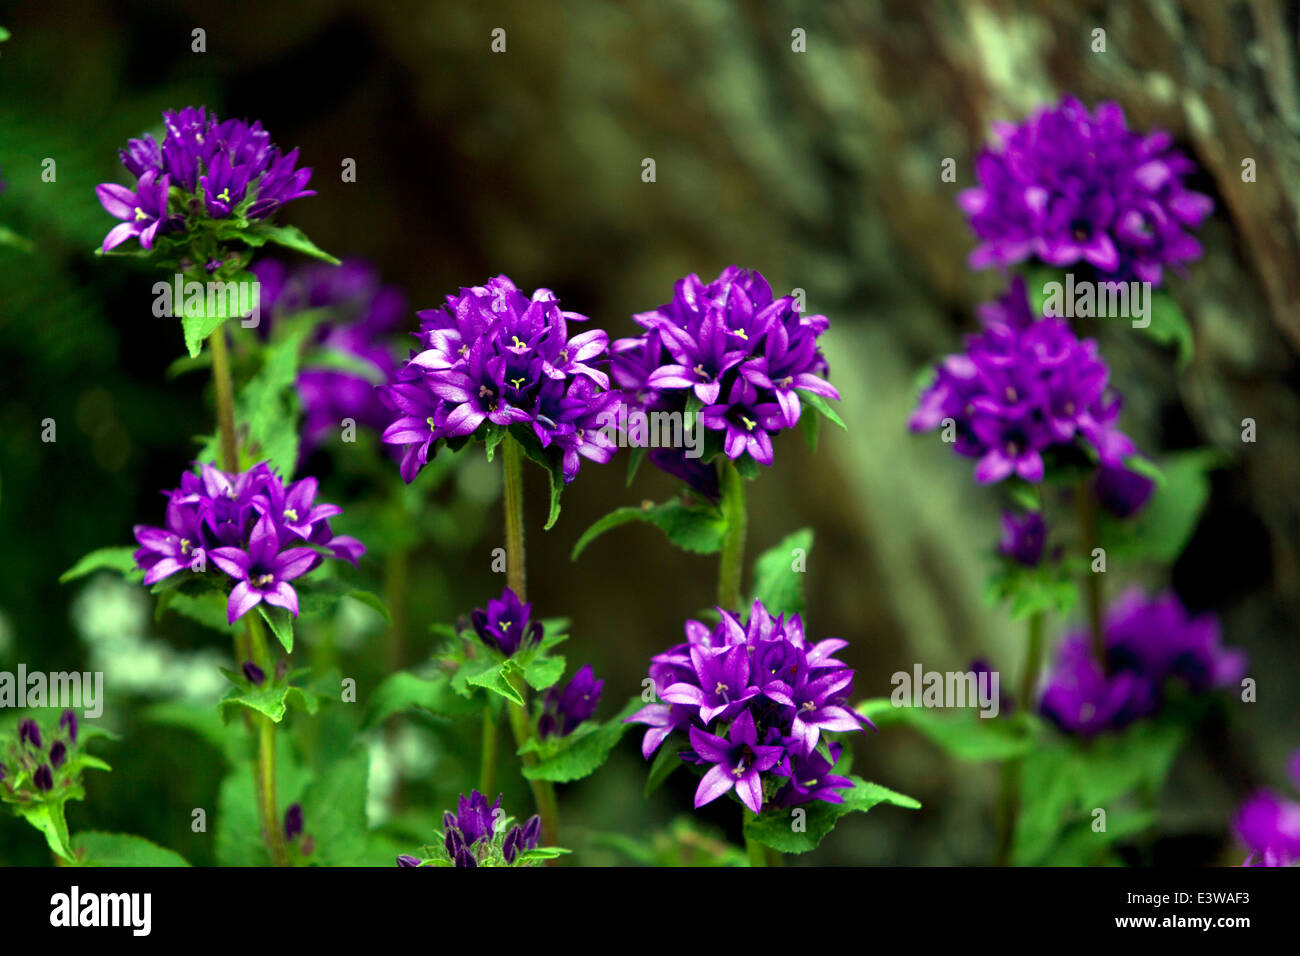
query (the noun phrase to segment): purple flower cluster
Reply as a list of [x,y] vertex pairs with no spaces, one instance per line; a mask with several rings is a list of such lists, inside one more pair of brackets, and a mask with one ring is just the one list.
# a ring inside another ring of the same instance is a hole
[[531,603],[522,603],[512,589],[507,586],[499,599],[490,599],[486,608],[476,608],[471,613],[471,622],[475,632],[483,643],[506,657],[512,656],[521,649],[539,645],[543,636],[543,627],[540,621],[531,621]]
[[198,474],[184,473],[179,488],[164,492],[168,499],[164,528],[138,525],[133,531],[141,547],[135,553],[136,565],[145,572],[144,584],[151,585],[181,571],[206,573],[208,560],[236,582],[228,597],[227,614],[230,624],[263,601],[298,615],[298,596],[291,582],[315,568],[323,559],[322,550],[355,565],[366,548],[355,538],[333,534],[328,521],[343,510],[334,504],[316,503],[317,481],[309,477],[286,485],[265,461],[236,475],[203,463]]
[[[271,216],[280,206],[292,200],[316,194],[306,188],[311,176],[311,168],[297,169],[298,149],[283,154],[259,123],[236,119],[221,121],[204,107],[163,112],[164,137],[160,145],[151,134],[130,141],[119,153],[123,165],[137,180],[134,189],[111,183],[98,185],[95,190],[104,209],[123,222],[109,232],[102,245],[106,252],[135,236],[143,249],[151,249],[157,235],[195,218],[261,220]],[[174,202],[170,196],[173,188],[179,192]]]
[[[691,395],[701,404],[700,417],[705,428],[721,434],[723,452],[733,461],[747,454],[763,466],[773,464],[772,435],[797,424],[802,412],[800,390],[837,401],[840,394],[823,378],[829,367],[816,342],[830,324],[824,315],[800,315],[794,296],[775,297],[763,274],[731,265],[707,285],[694,272],[675,283],[673,300],[653,311],[635,315],[635,321],[646,330],[642,335],[614,342],[612,372],[616,383],[626,390],[629,404],[643,412],[684,412]],[[680,450],[655,449],[651,461],[716,498],[715,470],[683,456]]]
[[1198,227],[1214,207],[1210,198],[1185,187],[1184,178],[1195,171],[1194,163],[1171,146],[1171,137],[1161,130],[1144,135],[1129,129],[1121,107],[1113,102],[1100,103],[1092,113],[1075,98],[1065,98],[1058,107],[1039,110],[1021,125],[1002,123],[994,127],[1001,145],[985,148],[976,159],[975,174],[980,186],[964,191],[958,200],[980,242],[970,257],[970,267],[1006,266],[1035,258],[1058,268],[1086,262],[1104,277],[1134,278],[1159,285],[1165,268],[1200,258],[1202,246],[1187,231]]
[[[457,867],[471,868],[483,865],[515,865],[521,853],[538,847],[541,828],[540,816],[535,815],[522,825],[514,825],[498,840],[499,820],[503,815],[500,795],[491,806],[484,795],[475,789],[468,797],[460,794],[457,813],[445,812],[444,817],[444,848],[447,860]],[[412,855],[397,856],[398,867],[416,867],[424,865],[426,861]]]
[[1109,370],[1092,339],[1079,340],[1063,319],[1033,317],[1023,279],[1016,276],[1007,295],[981,311],[985,330],[967,338],[965,351],[939,362],[935,379],[923,393],[909,423],[913,431],[933,430],[951,422],[954,427],[954,449],[961,455],[978,459],[974,474],[979,483],[994,483],[1014,475],[1032,483],[1043,480],[1045,450],[1073,447],[1081,438],[1091,445],[1103,465],[1117,468],[1135,449],[1131,440],[1116,428],[1122,399],[1108,386]]
[[832,803],[844,802],[838,790],[853,786],[847,778],[831,774],[843,748],[822,735],[828,732],[857,731],[872,724],[848,706],[854,672],[833,656],[848,643],[838,638],[807,644],[800,615],[774,617],[756,600],[745,624],[736,613],[719,610],[721,621],[712,629],[697,620],[685,624],[686,642],[652,658],[649,674],[659,699],[626,719],[648,725],[641,749],[647,760],[672,732],[682,731],[690,745],[681,758],[707,769],[694,796],[698,808],[732,791],[755,814],[768,802],[785,807],[821,800]]
[[1151,600],[1138,589],[1129,589],[1111,606],[1105,621],[1106,669],[1093,656],[1088,634],[1074,631],[1065,638],[1040,700],[1040,711],[1065,732],[1086,736],[1121,729],[1136,720],[1156,714],[1162,705],[1165,685],[1175,679],[1193,693],[1200,694],[1236,683],[1243,676],[1247,662],[1243,652],[1223,648],[1218,620],[1209,615],[1191,617],[1175,595],[1169,593]]
[[576,477],[582,456],[601,463],[610,461],[617,447],[603,425],[620,397],[609,389],[609,376],[601,369],[608,359],[608,336],[597,328],[569,336],[569,323],[587,321],[586,316],[562,310],[553,291],[539,288],[529,299],[505,275],[447,297],[445,307],[419,312],[422,330],[416,335],[421,347],[398,372],[396,381],[380,390],[382,399],[395,414],[383,435],[384,442],[405,447],[400,470],[405,481],[412,482],[440,440],[468,439],[487,422],[497,426],[527,425],[542,448],[559,451],[566,484]]
[[[1285,799],[1271,790],[1264,790],[1253,795],[1239,808],[1234,824],[1239,837],[1249,848],[1251,853],[1244,865],[1289,866],[1300,860],[1300,802]],[[1291,757],[1289,770],[1293,785],[1300,791],[1300,750]],[[1253,862],[1256,854],[1260,856],[1259,863]]]
[[584,722],[591,719],[598,705],[605,680],[596,680],[591,665],[584,665],[564,687],[555,686],[549,689],[543,699],[542,710],[538,720],[538,736],[542,738],[553,736],[569,736]]
[[48,748],[40,727],[34,719],[26,718],[19,721],[16,739],[7,740],[3,760],[0,764],[0,784],[4,787],[7,799],[25,802],[75,783],[75,771],[68,761],[78,737],[78,720],[73,710],[66,710],[61,714],[56,729],[49,735]]
[[291,270],[282,262],[266,259],[249,267],[260,283],[260,305],[266,329],[278,319],[309,310],[325,310],[328,317],[316,326],[312,343],[318,349],[335,354],[373,371],[371,375],[335,368],[303,368],[298,374],[296,385],[304,416],[301,454],[304,459],[340,429],[344,420],[352,419],[357,425],[379,431],[387,426],[392,417],[376,391],[375,383],[390,381],[398,370],[390,337],[399,326],[406,311],[405,298],[399,289],[383,285],[375,268],[362,260],[346,260],[338,267],[315,264]]

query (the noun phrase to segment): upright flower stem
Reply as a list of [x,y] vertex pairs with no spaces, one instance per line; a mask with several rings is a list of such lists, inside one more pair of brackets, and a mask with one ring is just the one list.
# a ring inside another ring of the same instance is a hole
[[[254,774],[263,839],[274,866],[287,866],[287,857],[279,821],[276,790],[275,741],[275,723],[265,715],[257,714],[252,717],[257,739],[257,754],[255,759]],[[247,613],[249,643],[253,660],[270,677],[274,672],[263,629],[255,611]]]
[[[522,450],[514,438],[508,435],[501,443],[504,481],[503,500],[506,537],[506,567],[508,584],[521,602],[526,601],[525,553],[523,523],[523,492],[521,458]],[[558,806],[554,786],[550,781],[528,780],[541,821],[541,844],[550,846],[557,845],[558,821]],[[524,701],[522,705],[509,702],[509,718],[517,747],[522,748],[533,736],[533,724],[527,704],[529,689],[523,680],[511,677],[512,686]],[[525,766],[535,765],[538,759],[533,751],[521,756]],[[484,726],[484,747],[488,743]],[[495,747],[495,726],[493,742]]]
[[218,449],[220,467],[224,470],[234,472],[239,470],[238,452],[235,429],[232,379],[225,331],[223,327],[216,330],[208,339],[212,362],[212,371],[217,405]]
[[763,867],[767,866],[767,860],[766,847],[757,841],[747,836],[745,836],[745,843],[750,867]]
[[1086,477],[1077,484],[1075,492],[1077,517],[1085,560],[1084,587],[1088,623],[1094,655],[1103,672],[1108,672],[1103,622],[1103,604],[1102,579],[1099,573],[1092,570],[1093,552],[1097,546],[1097,519],[1095,502]]
[[745,497],[744,479],[730,460],[725,460],[722,466],[722,494],[721,509],[728,528],[724,539],[720,558],[717,597],[718,605],[725,610],[740,610],[742,577],[747,520]]
[[506,561],[507,583],[521,601],[525,601],[525,554],[523,520],[523,489],[520,445],[513,437],[507,436],[502,443],[504,487],[503,493],[506,540]]
[[[997,866],[1006,866],[1010,860],[1016,821],[1020,808],[1020,783],[1023,758],[1013,758],[1005,761],[1002,770],[997,821],[995,860]],[[1032,613],[1028,621],[1028,638],[1025,664],[1021,679],[1017,705],[1024,711],[1031,710],[1034,690],[1041,667],[1045,618],[1042,611]]]

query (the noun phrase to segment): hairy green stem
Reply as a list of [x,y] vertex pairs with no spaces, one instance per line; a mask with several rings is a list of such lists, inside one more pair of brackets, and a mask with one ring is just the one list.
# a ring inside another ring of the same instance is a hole
[[[1020,786],[1023,758],[1012,758],[1005,761],[1002,768],[998,806],[995,857],[996,866],[1006,866],[1010,860],[1017,818],[1020,810]],[[1027,623],[1028,633],[1027,650],[1017,703],[1024,713],[1032,709],[1033,695],[1041,666],[1045,619],[1042,611],[1032,613]]]
[[[550,781],[530,779],[528,781],[541,822],[541,833],[540,844],[544,846],[558,846],[558,804],[554,786]],[[510,722],[517,746],[521,748],[533,738],[532,720],[527,705],[521,705],[511,702],[509,706]],[[527,768],[537,764],[536,753],[531,751],[522,755],[522,761]],[[517,678],[512,678],[511,683],[523,697],[527,690]]]
[[[266,715],[256,714],[251,716],[252,726],[256,730],[257,750],[254,766],[254,779],[263,839],[273,865],[279,867],[286,866],[288,861],[279,819],[276,790],[275,723]],[[253,660],[270,678],[274,671],[265,635],[255,610],[246,615],[250,651]]]
[[521,459],[521,448],[514,438],[507,435],[501,444],[503,460],[504,492],[503,496],[506,542],[506,561],[507,583],[521,601],[525,601],[525,553],[523,519],[523,489]]
[[721,469],[722,496],[721,507],[727,527],[720,558],[717,595],[718,605],[725,610],[740,610],[742,577],[747,519],[745,501],[744,479],[730,460],[724,460]]
[[235,428],[232,378],[225,330],[223,326],[217,329],[208,339],[212,362],[212,371],[217,409],[218,444],[219,464],[223,470],[234,472],[239,470],[238,449]]

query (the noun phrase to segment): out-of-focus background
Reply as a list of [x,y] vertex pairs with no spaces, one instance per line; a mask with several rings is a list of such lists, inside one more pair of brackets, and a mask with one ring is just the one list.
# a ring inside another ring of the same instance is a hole
[[[848,638],[858,697],[888,695],[895,670],[963,668],[976,655],[1018,668],[1022,630],[983,600],[999,502],[939,440],[906,431],[917,373],[974,327],[973,306],[1000,291],[1000,277],[966,269],[972,238],[954,201],[994,120],[1017,120],[1065,93],[1121,103],[1135,128],[1167,128],[1203,170],[1193,186],[1215,198],[1216,213],[1201,233],[1207,255],[1171,288],[1196,329],[1195,360],[1179,375],[1172,355],[1121,325],[1095,327],[1126,403],[1123,427],[1153,452],[1214,445],[1232,457],[1184,554],[1172,569],[1115,567],[1112,578],[1175,588],[1189,607],[1219,614],[1227,642],[1249,651],[1260,700],[1213,722],[1178,760],[1150,861],[1240,862],[1226,819],[1248,789],[1273,780],[1300,739],[1295,706],[1300,677],[1300,520],[1297,350],[1300,346],[1300,159],[1299,6],[1280,1],[747,3],[740,0],[627,0],[621,3],[279,2],[221,7],[183,2],[33,3],[6,10],[0,66],[0,222],[35,242],[32,252],[0,251],[0,669],[104,669],[110,698],[104,722],[123,736],[105,751],[115,772],[91,776],[87,802],[70,806],[71,827],[139,832],[203,864],[217,859],[210,835],[191,832],[191,808],[217,805],[219,754],[190,733],[145,719],[146,708],[175,695],[201,703],[219,696],[226,642],[179,617],[155,620],[145,591],[107,575],[61,587],[57,576],[93,547],[131,543],[131,525],[161,520],[163,499],[212,427],[206,375],[165,376],[183,346],[177,322],[150,314],[152,273],[91,254],[113,222],[94,198],[95,183],[124,180],[116,149],[158,123],[159,110],[197,104],[262,121],[282,147],[298,146],[319,196],[295,202],[281,215],[337,255],[365,257],[419,309],[502,271],[528,289],[544,285],[617,337],[637,332],[630,315],[668,301],[675,279],[694,270],[708,280],[732,262],[762,270],[778,292],[805,289],[809,309],[832,319],[824,344],[849,432],[827,429],[815,455],[793,434],[778,441],[776,466],[751,488],[751,556],[803,525],[816,529],[807,577],[809,634]],[[541,614],[572,618],[571,662],[589,660],[606,682],[605,716],[639,689],[649,656],[680,640],[682,624],[711,601],[715,561],[681,555],[649,527],[624,527],[599,540],[574,564],[567,556],[579,533],[613,506],[668,496],[672,482],[644,468],[630,489],[618,465],[584,465],[553,531],[541,532],[545,476],[529,470],[530,595]],[[495,469],[470,456],[442,481],[424,474],[412,489],[438,534],[408,555],[403,644],[393,660],[383,627],[359,611],[294,656],[356,675],[364,693],[394,664],[417,664],[434,644],[426,625],[452,619],[500,591],[487,554],[501,536]],[[857,772],[921,799],[922,812],[885,809],[847,820],[812,859],[827,863],[969,864],[989,859],[997,769],[956,764],[911,731],[899,727],[857,743]],[[637,733],[629,734],[608,766],[561,797],[588,863],[622,859],[582,832],[646,833],[689,808],[692,781],[682,777],[645,801]],[[474,749],[445,728],[408,720],[371,757],[372,801],[417,810],[431,831]],[[310,459],[330,499],[361,519],[380,491],[338,446]],[[45,848],[21,822],[0,821],[0,859],[41,863]],[[362,563],[362,576],[382,591],[383,548]],[[704,819],[734,836],[734,812],[721,801]],[[510,783],[506,806],[527,808],[527,792]],[[1259,441],[1240,442],[1245,417],[1257,421]],[[57,443],[40,442],[45,418],[57,421]],[[655,159],[656,182],[642,182],[642,159]],[[1241,181],[1244,158],[1256,161],[1257,181]],[[490,51],[495,28],[505,29],[506,52]],[[956,159],[956,183],[940,179],[947,157]],[[1095,28],[1106,30],[1106,52],[1092,52]],[[57,161],[56,181],[41,178],[46,157]],[[196,28],[205,31],[206,53],[191,51]],[[792,50],[793,30],[805,31],[806,53]],[[350,157],[357,181],[340,180]]]

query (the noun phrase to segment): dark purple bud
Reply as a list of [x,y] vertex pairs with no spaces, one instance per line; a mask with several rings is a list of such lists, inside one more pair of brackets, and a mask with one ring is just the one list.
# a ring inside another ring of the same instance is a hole
[[20,744],[30,744],[36,748],[40,748],[42,744],[40,731],[38,726],[34,720],[28,719],[23,719],[19,725],[19,734]]
[[459,868],[474,868],[478,866],[478,861],[467,847],[462,846],[454,858],[455,866]]
[[509,864],[513,864],[516,857],[520,850],[520,844],[522,833],[522,827],[516,826],[511,828],[504,841],[503,840],[502,850],[505,861]]
[[53,789],[54,784],[52,771],[49,765],[43,764],[37,769],[33,777],[33,781],[38,790],[43,792],[47,792]]
[[1021,515],[1008,511],[1002,515],[1003,536],[998,547],[999,553],[1026,567],[1035,567],[1041,561],[1046,540],[1047,528],[1040,512],[1031,512]]
[[539,842],[541,827],[541,819],[539,815],[534,814],[525,824],[521,835],[521,844],[524,849],[532,849],[537,847]]
[[75,713],[70,709],[65,711],[60,715],[59,725],[68,735],[70,743],[76,744],[78,731],[78,722]]
[[251,661],[245,661],[242,666],[242,670],[245,677],[252,683],[259,686],[265,681],[265,673],[261,668]]
[[300,804],[294,803],[286,810],[284,821],[284,832],[286,841],[292,841],[302,834],[304,825],[303,812]]
[[51,748],[49,753],[51,765],[57,769],[67,760],[66,747],[61,741],[57,741]]
[[421,863],[420,859],[411,855],[398,855],[396,859],[398,868],[413,867],[419,867]]
[[1123,467],[1103,467],[1098,470],[1094,485],[1094,493],[1099,503],[1118,518],[1129,518],[1143,508],[1154,490],[1155,482],[1137,472]]
[[465,841],[460,831],[454,827],[445,830],[444,845],[449,858],[455,859],[458,853],[465,848]]

